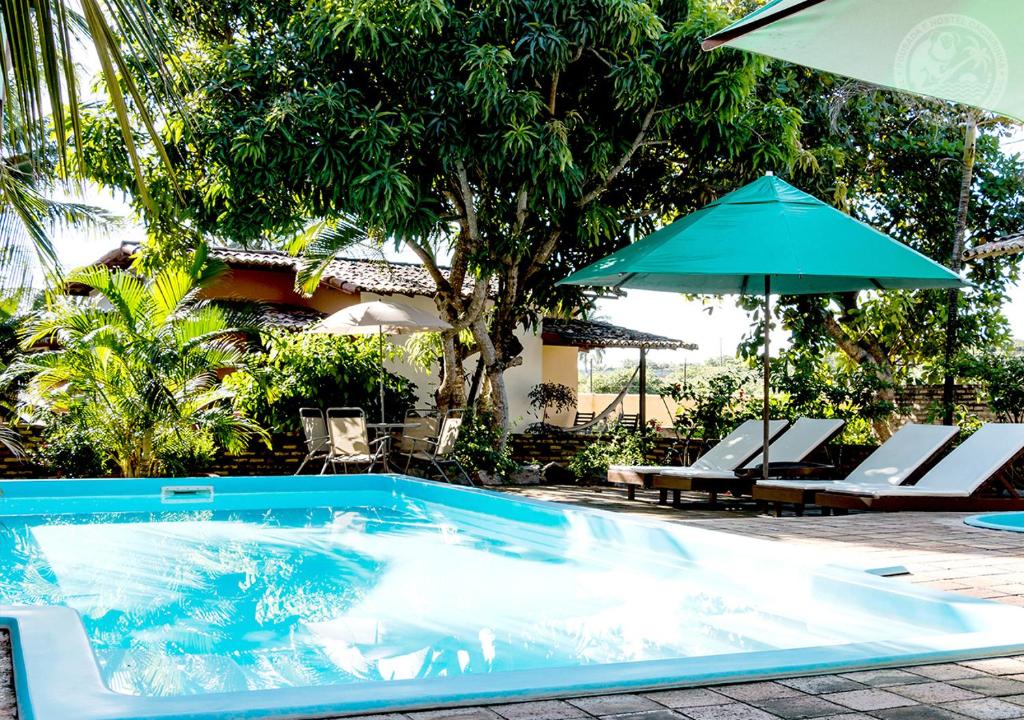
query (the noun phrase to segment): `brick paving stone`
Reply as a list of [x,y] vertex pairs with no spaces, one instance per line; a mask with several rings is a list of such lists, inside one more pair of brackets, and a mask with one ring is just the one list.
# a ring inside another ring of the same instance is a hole
[[983,660],[963,662],[962,665],[994,675],[1003,675],[1024,674],[1024,661],[1018,658],[1008,657],[1004,658],[995,658]]
[[820,697],[806,695],[800,696],[760,701],[752,704],[784,720],[802,720],[808,718],[817,718],[842,712],[845,708]]
[[743,702],[747,702],[776,699],[802,695],[800,691],[777,682],[760,682],[735,685],[727,685],[716,688],[717,692]]
[[855,681],[835,675],[791,678],[779,680],[779,683],[803,692],[815,695],[819,694],[864,689],[864,685]]
[[921,703],[934,704],[962,700],[974,699],[983,696],[980,693],[942,682],[933,682],[890,687],[889,690]]
[[764,711],[742,703],[732,703],[730,704],[685,709],[681,711],[685,716],[694,720],[777,720],[776,717]]
[[709,689],[701,688],[684,689],[661,691],[645,693],[644,696],[670,708],[681,708],[696,707],[732,703],[733,700]]
[[558,700],[538,701],[490,706],[496,713],[508,720],[564,720],[575,718],[586,717],[587,713],[566,702]]
[[881,720],[968,720],[967,716],[960,714],[948,709],[933,706],[919,705],[915,706],[875,711],[873,716]]
[[982,676],[968,679],[951,681],[953,685],[985,695],[993,696],[1024,694],[1024,682],[1006,677],[990,676]]
[[566,701],[589,714],[599,716],[640,712],[660,709],[659,704],[648,698],[637,695],[625,694],[621,695],[614,695],[574,698]]
[[959,701],[946,704],[941,707],[977,720],[1019,720],[1024,717],[1024,710],[1021,706],[1006,702],[997,698],[983,698],[981,699]]
[[641,712],[602,716],[601,720],[686,720],[685,716],[671,709],[661,707],[656,709]]
[[853,710],[864,711],[878,710],[918,704],[916,702],[900,695],[878,688],[826,694],[821,696],[828,700]]
[[985,675],[982,671],[971,668],[958,664],[946,663],[948,664],[941,664],[909,667],[907,671],[938,681],[945,681],[965,679]]
[[840,674],[841,677],[858,682],[871,687],[883,687],[927,682],[921,676],[899,669],[879,669]]
[[406,713],[411,720],[501,720],[501,716],[486,707],[461,707]]

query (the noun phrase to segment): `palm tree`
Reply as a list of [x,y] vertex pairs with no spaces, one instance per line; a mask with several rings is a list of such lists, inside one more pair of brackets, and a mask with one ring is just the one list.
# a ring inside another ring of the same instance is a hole
[[19,414],[29,422],[44,419],[75,423],[97,452],[114,462],[126,478],[160,475],[163,453],[209,439],[231,452],[242,451],[254,437],[267,438],[264,429],[232,409],[232,392],[220,382],[225,373],[248,367],[250,342],[262,325],[260,313],[201,300],[198,292],[224,269],[207,264],[204,252],[197,252],[190,264],[169,266],[147,280],[128,272],[98,266],[73,272],[67,280],[91,292],[83,301],[63,295],[51,297],[47,309],[30,328],[24,344],[27,348],[48,345],[54,348],[26,354],[11,365],[2,379],[26,378],[18,403]]
[[[91,53],[116,114],[126,150],[138,184],[140,198],[150,211],[154,207],[143,181],[138,146],[140,136],[146,139],[171,171],[166,152],[129,67],[136,63],[152,69],[145,82],[161,84],[167,91],[166,97],[175,97],[164,58],[173,57],[159,4],[143,0],[43,0],[31,3],[0,3],[0,70],[4,75],[0,93],[0,200],[0,272],[6,272],[7,263],[16,255],[7,225],[13,220],[21,222],[36,251],[44,265],[53,266],[53,249],[39,221],[55,210],[59,215],[65,211],[41,201],[39,183],[59,175],[69,177],[81,173],[82,151],[82,123],[83,87],[77,75],[78,65]],[[133,128],[140,124],[147,132],[141,136]],[[56,162],[49,161],[50,150],[55,151]]]

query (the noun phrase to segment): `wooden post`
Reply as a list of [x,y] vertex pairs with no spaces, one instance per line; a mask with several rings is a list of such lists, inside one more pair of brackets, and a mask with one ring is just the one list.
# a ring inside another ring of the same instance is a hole
[[639,427],[642,431],[646,426],[647,419],[646,406],[647,382],[647,360],[646,356],[647,352],[646,348],[641,348],[640,352],[639,375]]

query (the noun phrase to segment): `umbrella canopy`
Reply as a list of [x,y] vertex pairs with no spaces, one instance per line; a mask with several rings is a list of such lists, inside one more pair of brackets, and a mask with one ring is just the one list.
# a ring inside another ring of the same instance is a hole
[[917,252],[769,174],[686,217],[560,281],[564,284],[712,294],[764,294],[764,332],[763,474],[769,476],[769,332],[771,291],[780,294],[822,294],[876,289],[955,288],[967,285],[959,276]]
[[1024,26],[1024,3],[1019,0],[775,0],[703,42],[706,50],[726,45],[888,87],[978,107],[1017,119],[1024,119],[1024,85],[1013,81],[1024,73],[1024,44],[1020,40],[1020,28]]
[[452,326],[435,315],[406,304],[376,300],[347,307],[329,316],[309,329],[308,332],[342,335],[378,335],[381,354],[381,361],[379,381],[380,423],[385,423],[384,374],[384,335],[400,335],[449,329]]
[[396,335],[445,330],[452,326],[435,315],[406,304],[376,300],[347,307],[331,315],[310,329],[310,332],[349,335],[366,335],[375,334]]
[[820,294],[876,289],[953,288],[966,285],[959,276],[921,254],[769,174],[733,192],[682,219],[560,281],[565,284],[713,294],[761,294],[767,278],[776,294]]

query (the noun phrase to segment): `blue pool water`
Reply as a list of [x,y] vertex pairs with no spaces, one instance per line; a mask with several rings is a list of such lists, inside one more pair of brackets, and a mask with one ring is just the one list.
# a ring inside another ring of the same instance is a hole
[[965,518],[964,522],[972,526],[1017,532],[1024,532],[1024,512],[1004,512],[1002,513],[993,513],[973,516]]
[[[792,548],[723,534],[387,476],[316,478],[221,478],[194,481],[213,484],[207,497],[169,496],[160,481],[116,481],[0,483],[0,605],[35,610],[0,609],[0,623],[14,627],[22,696],[33,701],[26,718],[68,717],[66,702],[83,718],[250,718],[392,708],[672,685],[1024,651],[1024,610],[929,591],[838,566]],[[81,690],[70,699],[56,690],[72,679]]]

